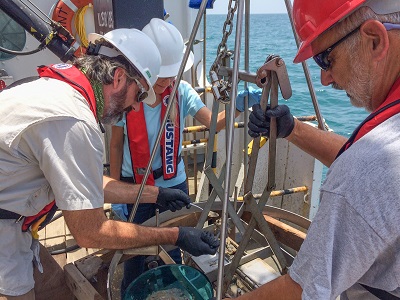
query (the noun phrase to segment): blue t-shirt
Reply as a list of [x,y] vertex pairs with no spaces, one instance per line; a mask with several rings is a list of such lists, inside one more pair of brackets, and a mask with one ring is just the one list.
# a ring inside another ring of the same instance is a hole
[[[204,105],[196,91],[192,88],[190,84],[182,80],[178,88],[180,116],[180,129],[181,127],[180,139],[181,143],[180,148],[182,147],[182,138],[183,140],[182,131],[185,126],[184,122],[187,115],[194,116]],[[153,146],[155,143],[161,124],[161,103],[153,108],[145,104],[143,105],[146,122],[146,126],[148,135],[148,140],[150,147],[150,154],[153,150]],[[126,125],[125,115],[122,120],[115,125],[117,126],[124,127],[124,143],[123,158],[121,174],[124,177],[132,177],[133,175]],[[176,177],[166,181],[161,177],[155,180],[155,185],[162,187],[170,187],[181,183],[186,180],[186,176],[183,159],[179,164]],[[162,166],[160,147],[158,147],[152,165],[154,171]]]

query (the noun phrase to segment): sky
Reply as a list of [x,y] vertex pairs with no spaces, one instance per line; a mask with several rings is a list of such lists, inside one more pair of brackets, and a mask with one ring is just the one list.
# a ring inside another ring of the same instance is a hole
[[[259,13],[257,14],[278,13],[287,13],[285,2],[285,0],[250,0],[250,11],[252,14]],[[227,14],[229,0],[215,0],[213,9],[207,9],[207,14]],[[233,1],[231,5],[234,5]]]

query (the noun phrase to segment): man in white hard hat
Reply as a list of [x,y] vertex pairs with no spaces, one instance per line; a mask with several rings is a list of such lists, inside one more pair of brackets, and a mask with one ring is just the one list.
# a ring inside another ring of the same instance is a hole
[[[62,283],[62,270],[55,271],[46,251],[41,251],[39,260],[39,247],[37,229],[48,216],[58,208],[62,211],[65,221],[72,235],[80,246],[92,248],[122,249],[162,244],[173,244],[195,255],[215,252],[219,242],[208,233],[192,228],[151,228],[107,219],[103,211],[104,201],[111,203],[133,203],[136,198],[137,187],[108,178],[103,178],[101,124],[113,124],[120,119],[123,112],[139,106],[152,91],[151,87],[156,80],[160,65],[160,55],[155,44],[141,31],[133,29],[116,29],[102,36],[93,34],[88,37],[92,43],[86,55],[76,59],[73,64],[60,64],[38,67],[39,79],[13,87],[1,93],[0,162],[0,299],[35,299],[35,290],[37,299],[72,298],[65,289],[54,290],[54,294],[43,292],[44,287],[53,287]],[[142,202],[157,203],[166,208],[180,209],[190,203],[188,196],[180,191],[146,187],[142,198]],[[35,272],[35,283],[33,261],[40,272]]]
[[[330,167],[321,190],[319,210],[310,227],[305,240],[288,273],[244,296],[239,299],[336,299],[340,294],[340,299],[400,299],[400,188],[400,129],[400,0],[294,0],[293,7],[294,24],[301,43],[294,62],[298,63],[312,57],[321,69],[321,84],[345,91],[353,105],[364,108],[371,113],[359,126],[348,140],[334,133],[320,130],[294,119],[287,106],[281,105],[264,113],[259,105],[253,106],[253,112],[250,117],[249,132],[253,137],[269,134],[269,118],[277,117],[277,136],[286,138]],[[266,77],[261,72],[259,77]]]

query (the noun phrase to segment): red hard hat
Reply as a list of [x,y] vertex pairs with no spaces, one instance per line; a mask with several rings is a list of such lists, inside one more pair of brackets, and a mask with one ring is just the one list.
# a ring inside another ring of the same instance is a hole
[[295,28],[301,43],[299,49],[293,63],[301,62],[315,55],[312,50],[311,44],[317,37],[340,20],[349,15],[361,5],[368,0],[294,0],[293,7],[293,16]]

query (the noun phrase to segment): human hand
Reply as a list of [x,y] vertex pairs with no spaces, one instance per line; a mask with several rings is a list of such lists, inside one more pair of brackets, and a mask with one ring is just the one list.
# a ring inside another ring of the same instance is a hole
[[175,245],[183,250],[188,252],[194,256],[198,256],[206,254],[215,254],[221,242],[210,232],[190,227],[179,227],[179,233],[178,238]]
[[262,89],[258,88],[256,89],[250,86],[245,90],[243,90],[238,93],[236,100],[236,109],[241,112],[243,112],[245,108],[244,101],[245,97],[248,96],[248,107],[251,107],[255,104],[260,103],[260,101],[262,93]]
[[255,138],[261,135],[269,137],[270,133],[270,118],[275,116],[277,124],[277,138],[284,138],[290,135],[294,128],[294,118],[290,111],[289,107],[285,105],[279,105],[272,109],[270,109],[268,105],[266,112],[264,113],[259,103],[252,106],[253,110],[249,117],[249,121],[248,125],[249,129],[248,132],[251,137]]
[[128,212],[127,208],[127,204],[113,204],[111,205],[113,213],[120,219],[123,221],[127,221]]
[[159,193],[157,197],[156,203],[164,208],[165,208],[174,212],[181,209],[185,206],[188,208],[190,207],[191,201],[190,197],[184,192],[182,190],[176,189],[165,188],[159,187]]

